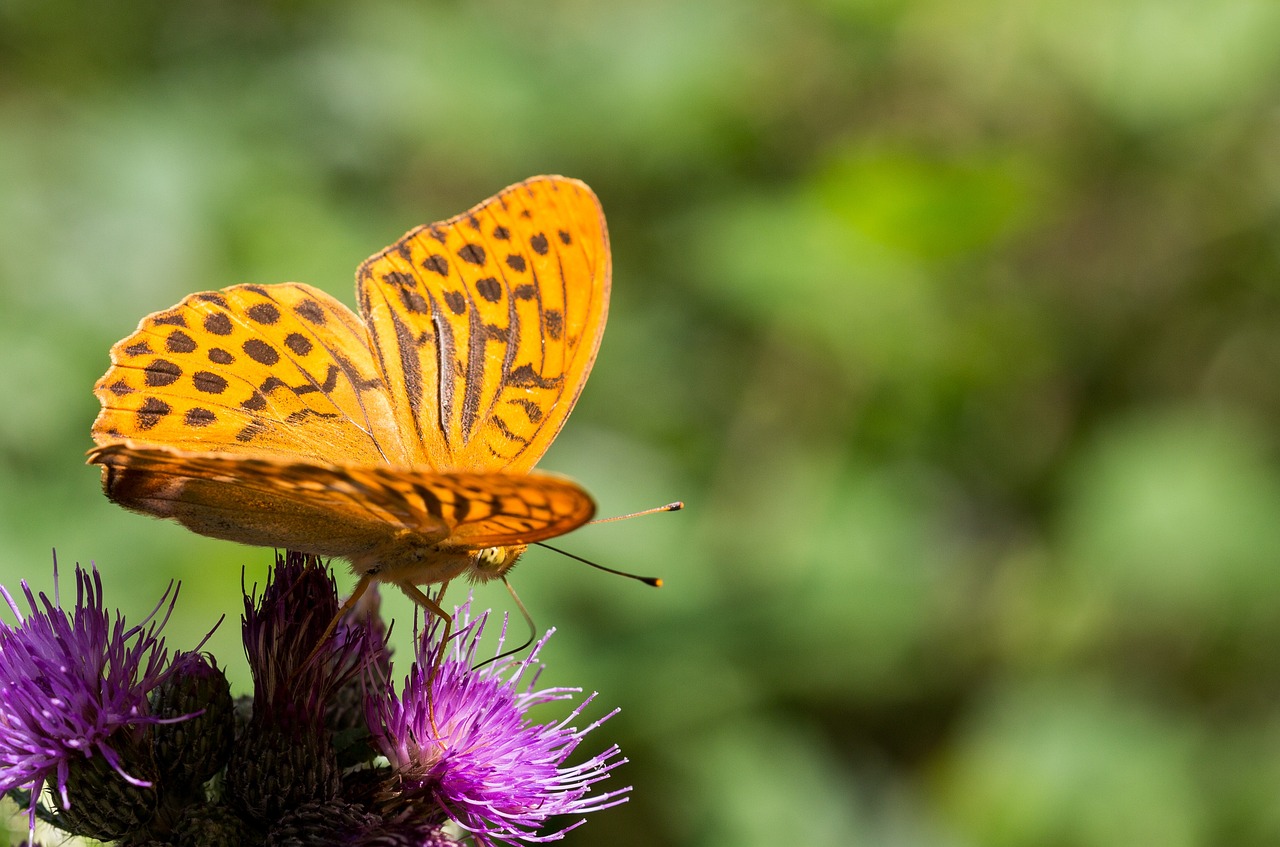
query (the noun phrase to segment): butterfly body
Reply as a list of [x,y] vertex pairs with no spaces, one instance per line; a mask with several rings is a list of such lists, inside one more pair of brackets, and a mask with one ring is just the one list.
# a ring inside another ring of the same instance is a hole
[[530,543],[564,534],[591,519],[595,505],[575,482],[531,470],[570,413],[593,362],[606,317],[610,282],[608,238],[598,203],[585,184],[559,177],[539,177],[517,184],[455,219],[415,229],[361,265],[357,272],[358,316],[326,293],[302,284],[244,285],[191,295],[174,307],[145,317],[135,333],[112,347],[112,365],[94,389],[102,404],[88,461],[101,466],[106,496],[129,509],[175,521],[204,536],[348,559],[357,575],[403,586],[443,583],[463,574],[482,580],[503,575]]

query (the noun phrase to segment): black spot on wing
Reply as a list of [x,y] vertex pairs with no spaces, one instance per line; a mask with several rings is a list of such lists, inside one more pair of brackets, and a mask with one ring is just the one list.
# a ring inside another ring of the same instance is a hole
[[309,298],[300,302],[294,306],[295,313],[304,319],[315,325],[323,325],[326,320],[325,312],[318,302]]
[[226,336],[231,334],[232,330],[232,323],[226,313],[220,312],[212,312],[205,315],[203,319],[203,326],[206,331],[211,334],[221,336]]
[[184,331],[180,330],[175,330],[166,338],[166,350],[170,352],[179,353],[189,353],[193,352],[197,349],[197,345],[194,339]]
[[505,382],[509,386],[519,388],[535,388],[552,389],[559,388],[563,383],[563,374],[549,379],[537,374],[529,364],[523,364],[511,370],[506,376]]
[[177,364],[163,359],[156,359],[144,369],[144,381],[147,386],[154,387],[163,387],[171,385],[182,376],[183,371]]
[[296,332],[290,332],[285,339],[285,346],[293,353],[299,356],[305,356],[309,354],[313,348],[311,340],[304,335]]
[[208,371],[199,371],[193,374],[192,381],[195,388],[203,393],[213,394],[217,395],[222,393],[228,388],[228,383],[226,379],[219,375]]
[[452,312],[456,315],[462,315],[466,310],[466,298],[460,291],[448,291],[443,294],[446,303]]
[[449,271],[447,259],[443,256],[439,254],[433,254],[421,263],[425,269],[433,272],[441,276],[448,276]]
[[256,362],[268,366],[274,366],[280,359],[279,353],[274,347],[258,338],[252,338],[245,341],[242,348],[245,353]]
[[220,292],[204,292],[195,295],[195,301],[212,303],[223,308],[227,308],[227,300]]
[[145,431],[154,427],[166,416],[171,413],[172,409],[168,404],[161,400],[148,397],[138,409],[136,415],[138,429]]
[[279,309],[272,303],[266,302],[255,304],[247,309],[246,313],[250,319],[260,324],[271,325],[277,322],[280,317]]
[[558,310],[547,310],[543,316],[544,326],[549,337],[553,340],[558,341],[561,339],[563,331],[563,314]]
[[[399,286],[415,287],[417,283],[416,278],[411,274],[399,271],[391,271],[383,274],[382,279],[385,284]],[[436,257],[431,257],[443,260],[443,257]]]
[[417,290],[412,288],[399,288],[398,292],[400,296],[401,302],[406,311],[415,314],[426,314],[428,310],[427,302]]
[[468,243],[458,250],[458,256],[466,262],[479,266],[484,264],[486,260],[486,252],[483,247],[478,244]]

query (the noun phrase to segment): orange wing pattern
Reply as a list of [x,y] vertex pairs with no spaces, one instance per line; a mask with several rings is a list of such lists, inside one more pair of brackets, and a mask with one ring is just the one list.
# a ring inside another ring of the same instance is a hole
[[114,479],[108,487],[133,504],[144,504],[148,513],[174,519],[200,534],[253,544],[281,547],[328,556],[353,557],[375,547],[403,540],[405,532],[415,533],[425,545],[449,540],[473,548],[527,544],[564,534],[590,519],[595,505],[576,483],[550,474],[444,473],[382,465],[318,465],[272,458],[188,452],[164,447],[141,447],[127,442],[95,448],[89,458]]
[[300,283],[265,286],[244,285],[189,296],[174,308],[146,316],[136,332],[111,348],[112,366],[94,388],[103,407],[91,431],[97,444],[108,444],[128,439],[195,450],[278,455],[321,462],[341,461],[406,463],[409,457],[395,425],[390,397],[367,344],[365,329],[347,307],[323,292]]
[[609,242],[598,200],[584,184],[560,177],[540,177],[512,186],[464,215],[414,231],[361,265],[356,278],[361,317],[328,295],[304,284],[239,285],[189,296],[173,308],[150,315],[111,351],[111,367],[94,388],[102,407],[94,426],[89,462],[103,466],[103,485],[110,499],[137,511],[171,519],[211,537],[350,558],[362,573],[373,574],[390,563],[426,581],[447,579],[461,570],[439,564],[459,550],[519,546],[566,533],[589,520],[595,506],[579,485],[552,476],[528,473],[558,433],[585,383],[603,332],[610,287]]
[[580,393],[595,358],[604,327],[610,290],[610,253],[603,215],[595,196],[579,181],[542,177],[523,182],[449,221],[417,229],[364,263],[357,272],[358,299],[391,394],[399,427],[421,443],[426,463],[437,468],[526,471],[532,468],[558,433]]

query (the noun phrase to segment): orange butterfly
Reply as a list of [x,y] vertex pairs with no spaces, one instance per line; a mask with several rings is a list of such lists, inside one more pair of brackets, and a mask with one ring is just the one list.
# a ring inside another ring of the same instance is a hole
[[412,231],[362,264],[355,275],[359,314],[307,284],[243,285],[189,296],[173,308],[152,314],[111,350],[111,366],[94,388],[103,408],[94,423],[88,463],[101,465],[104,491],[111,500],[131,510],[174,520],[204,536],[348,559],[360,578],[353,600],[374,580],[393,583],[438,615],[448,618],[417,586],[448,581],[464,573],[481,581],[505,575],[529,544],[567,533],[592,519],[595,503],[578,484],[558,476],[530,472],[565,422],[590,372],[604,328],[611,283],[610,249],[602,209],[585,183],[544,175],[515,184],[460,216]]

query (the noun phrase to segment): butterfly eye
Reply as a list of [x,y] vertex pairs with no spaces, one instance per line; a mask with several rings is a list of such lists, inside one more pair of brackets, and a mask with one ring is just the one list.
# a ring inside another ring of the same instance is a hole
[[515,563],[527,547],[521,546],[484,548],[474,552],[475,558],[472,568],[472,576],[480,582],[502,577]]

